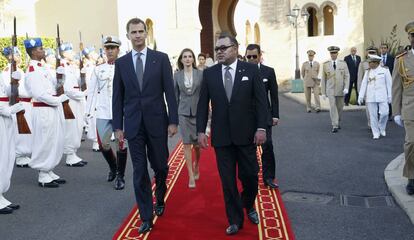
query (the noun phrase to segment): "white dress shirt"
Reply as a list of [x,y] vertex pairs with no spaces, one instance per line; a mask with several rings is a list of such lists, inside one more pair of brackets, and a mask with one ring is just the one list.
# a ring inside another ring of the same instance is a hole
[[[232,82],[234,86],[234,84],[235,74],[237,66],[237,64],[238,60],[236,59],[237,60],[232,63],[233,64],[228,65],[230,67],[229,71],[232,77]],[[225,84],[225,74],[227,65],[226,65],[222,64],[222,71],[223,87]]]
[[[143,72],[145,72],[145,66],[147,54],[147,47],[145,47],[141,52],[141,57],[140,55],[143,65]],[[134,49],[132,49],[132,57],[134,69],[135,69],[136,63],[137,58],[136,60],[136,58],[138,53],[139,52]]]

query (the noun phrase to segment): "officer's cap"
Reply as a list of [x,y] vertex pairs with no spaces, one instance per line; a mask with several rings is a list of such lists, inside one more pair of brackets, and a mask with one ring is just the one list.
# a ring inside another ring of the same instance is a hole
[[69,51],[73,50],[73,45],[71,43],[67,42],[63,43],[62,43],[60,47],[60,51],[65,52],[65,51]]
[[380,62],[382,60],[380,56],[373,54],[368,54],[368,62]]
[[316,52],[312,50],[308,50],[307,53],[309,56],[312,56],[316,54]]
[[121,44],[121,42],[118,37],[114,36],[107,36],[102,39],[102,43],[104,47],[112,46],[119,47]]
[[[12,51],[12,47],[5,47],[2,52],[2,54],[6,57],[10,55],[11,55]],[[13,53],[15,55],[19,55],[19,56],[21,55],[20,50],[16,47],[14,47],[13,50],[14,50]]]
[[87,47],[82,50],[82,54],[86,56],[92,52],[96,50],[95,49],[93,46],[89,46],[91,47]]
[[328,51],[331,53],[335,53],[339,52],[340,48],[336,46],[330,46],[329,48],[328,46]]
[[409,34],[413,34],[414,32],[414,21],[410,22],[405,26],[405,31]]
[[35,47],[40,47],[42,46],[42,42],[41,38],[31,38],[33,39],[28,39],[24,40],[24,44],[26,49],[37,48]]

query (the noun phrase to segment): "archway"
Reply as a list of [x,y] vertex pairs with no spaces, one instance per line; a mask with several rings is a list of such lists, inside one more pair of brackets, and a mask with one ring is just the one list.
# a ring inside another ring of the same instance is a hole
[[214,47],[215,41],[219,33],[225,31],[229,33],[234,36],[237,35],[234,24],[234,14],[236,6],[237,6],[238,0],[199,0],[199,12],[200,20],[202,27],[200,38],[201,38],[201,51],[210,54],[210,56],[214,56]]

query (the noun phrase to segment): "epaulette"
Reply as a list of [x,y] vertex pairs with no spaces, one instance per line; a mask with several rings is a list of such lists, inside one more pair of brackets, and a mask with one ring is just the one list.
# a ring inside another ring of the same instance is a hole
[[102,63],[96,64],[95,67],[99,66],[103,64],[104,64],[104,62]]
[[409,51],[405,51],[401,53],[394,57],[397,58],[398,58],[407,54],[408,52]]
[[330,61],[329,59],[327,62],[326,60],[323,64],[329,63]]
[[381,67],[384,67],[382,68],[388,69],[389,67],[385,65]]
[[34,68],[31,64],[29,67],[29,72],[33,72],[34,70]]

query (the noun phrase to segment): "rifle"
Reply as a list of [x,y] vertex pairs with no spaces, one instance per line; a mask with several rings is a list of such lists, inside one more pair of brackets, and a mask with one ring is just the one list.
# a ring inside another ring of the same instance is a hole
[[[56,67],[57,69],[60,65],[61,67],[60,58],[60,48],[61,44],[60,37],[59,24],[57,24],[57,36],[56,41],[57,45],[56,54]],[[60,96],[64,93],[64,89],[63,87],[64,83],[63,76],[62,74],[56,73],[57,83],[56,94],[57,92],[56,96]],[[64,115],[65,119],[75,119],[75,117],[69,105],[69,100],[62,102],[62,103]]]
[[86,84],[86,74],[81,72],[84,67],[82,56],[82,52],[84,48],[83,46],[82,39],[82,35],[80,30],[79,33],[80,43],[79,46],[80,50],[79,54],[79,58],[80,64],[79,63],[80,75],[80,89],[81,91],[85,91],[87,87]]
[[[13,28],[14,31],[12,37],[12,41],[11,62],[11,67],[10,71],[11,77],[11,94],[9,100],[9,105],[11,106],[19,102],[19,91],[18,93],[19,80],[15,79],[12,78],[12,73],[17,70],[16,62],[14,59],[14,52],[17,47],[16,23],[16,17],[14,17]],[[19,134],[31,134],[31,132],[27,122],[24,116],[25,111],[23,110],[15,114],[17,115],[16,116],[18,129]]]

